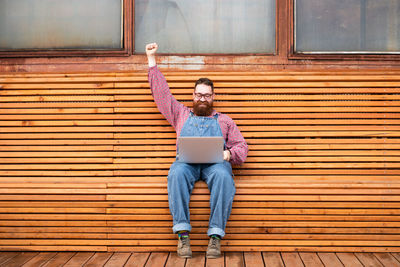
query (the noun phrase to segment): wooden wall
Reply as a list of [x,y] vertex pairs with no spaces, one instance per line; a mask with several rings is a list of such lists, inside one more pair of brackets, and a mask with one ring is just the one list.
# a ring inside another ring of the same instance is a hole
[[[399,219],[400,169],[400,71],[338,71],[218,72],[165,72],[173,93],[180,100],[190,104],[193,81],[203,75],[215,80],[217,98],[216,109],[229,115],[237,122],[251,149],[246,163],[234,168],[237,193],[223,246],[225,251],[400,251]],[[174,251],[176,246],[175,236],[171,232],[172,223],[167,200],[166,176],[175,154],[175,132],[158,111],[152,99],[148,86],[146,72],[62,73],[10,73],[0,75],[0,250],[62,250],[131,251]],[[193,228],[192,239],[193,251],[204,251],[207,245],[208,191],[204,183],[198,183],[194,191],[191,207]]]

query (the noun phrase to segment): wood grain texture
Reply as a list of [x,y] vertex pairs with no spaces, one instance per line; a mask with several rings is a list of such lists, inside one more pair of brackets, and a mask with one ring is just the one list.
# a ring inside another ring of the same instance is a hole
[[[296,264],[302,260],[316,266],[334,259],[358,263],[395,262],[395,256],[388,257],[384,252],[400,253],[400,179],[400,99],[399,92],[400,72],[394,71],[313,71],[258,72],[215,72],[209,71],[165,72],[173,94],[186,105],[191,106],[192,83],[199,77],[207,76],[214,80],[217,95],[215,108],[233,118],[247,140],[250,150],[246,164],[234,167],[235,181],[237,189],[233,208],[222,246],[232,265],[239,266],[246,262],[267,262],[279,266],[286,261]],[[172,223],[168,208],[166,176],[175,156],[175,131],[158,111],[153,101],[145,72],[95,73],[1,73],[0,79],[0,250],[67,251],[103,251],[91,261],[122,262],[134,266],[134,262],[165,262],[169,265],[206,263],[202,253],[183,263],[168,251],[175,251],[177,242],[171,231]],[[190,208],[193,230],[191,235],[193,252],[204,252],[206,248],[209,207],[209,194],[205,183],[199,182],[194,189]],[[49,262],[64,260],[90,262],[89,254],[56,254]],[[371,252],[361,259],[354,259],[345,252]],[[276,254],[280,251],[322,252],[318,254]],[[41,262],[43,254],[27,254],[36,262]],[[154,250],[161,254],[145,254]],[[336,259],[332,252],[341,252]],[[142,252],[129,255],[131,251]]]

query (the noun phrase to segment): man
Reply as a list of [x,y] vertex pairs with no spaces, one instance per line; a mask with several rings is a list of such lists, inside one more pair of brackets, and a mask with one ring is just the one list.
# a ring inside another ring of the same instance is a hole
[[176,100],[171,93],[164,77],[157,67],[155,56],[158,46],[154,43],[146,45],[146,51],[149,67],[148,77],[153,97],[159,110],[176,130],[177,136],[221,136],[225,139],[224,163],[202,164],[190,164],[176,161],[172,164],[168,176],[168,195],[170,211],[173,217],[173,232],[178,234],[178,246],[177,255],[184,258],[190,258],[192,254],[190,247],[189,233],[191,229],[189,214],[189,201],[195,182],[203,179],[207,184],[210,191],[210,214],[208,234],[210,238],[207,251],[207,258],[216,258],[221,256],[220,241],[225,235],[225,227],[231,211],[235,190],[231,164],[240,164],[245,161],[248,151],[248,147],[238,128],[231,118],[226,115],[216,112],[213,108],[214,90],[212,81],[206,78],[199,79],[195,84],[193,95],[193,110],[187,107]]

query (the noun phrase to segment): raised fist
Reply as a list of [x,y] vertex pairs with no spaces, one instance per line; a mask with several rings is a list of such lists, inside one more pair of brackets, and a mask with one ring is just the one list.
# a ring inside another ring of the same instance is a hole
[[153,56],[155,55],[158,48],[158,45],[155,43],[149,43],[151,44],[147,44],[146,47],[146,55],[149,56]]

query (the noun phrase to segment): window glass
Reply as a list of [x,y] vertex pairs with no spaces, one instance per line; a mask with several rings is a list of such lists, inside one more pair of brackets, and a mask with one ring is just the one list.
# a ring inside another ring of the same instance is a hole
[[122,0],[116,0],[4,0],[0,0],[0,50],[27,49],[122,49]]
[[394,0],[300,0],[296,0],[295,11],[295,46],[296,52],[359,52],[363,53],[400,52],[400,0]]
[[160,48],[160,52],[169,53],[273,53],[275,49],[275,0],[232,0],[228,1],[212,0],[178,0],[174,1],[166,0],[135,0],[135,52],[144,52],[146,43],[157,42]]

